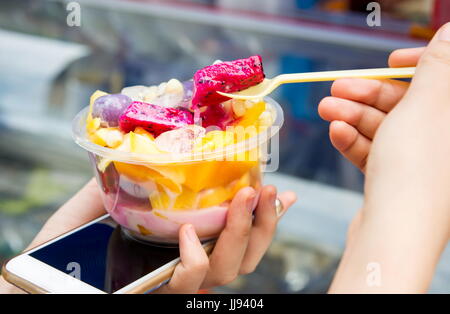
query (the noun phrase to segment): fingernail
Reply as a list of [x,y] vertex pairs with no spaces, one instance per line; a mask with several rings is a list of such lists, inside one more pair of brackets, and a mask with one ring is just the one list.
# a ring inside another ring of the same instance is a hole
[[198,240],[198,238],[195,231],[194,227],[192,225],[188,225],[185,230],[186,235],[188,239],[192,242],[197,242]]
[[438,36],[439,40],[446,41],[450,42],[450,23],[448,23],[444,25],[439,32]]
[[253,212],[253,207],[256,194],[255,196],[254,192],[247,200],[246,205],[247,209],[251,212]]
[[283,214],[284,210],[284,208],[282,203],[277,197],[274,202],[275,205],[275,209],[277,217],[279,217]]

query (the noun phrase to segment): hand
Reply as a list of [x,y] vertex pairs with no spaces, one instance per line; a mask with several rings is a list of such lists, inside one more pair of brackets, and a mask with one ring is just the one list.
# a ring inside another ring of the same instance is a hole
[[[392,80],[352,79],[339,79],[334,82],[331,89],[332,96],[324,98],[320,103],[318,108],[320,116],[325,120],[330,121],[329,134],[333,146],[345,157],[364,173],[372,141],[378,128],[386,116],[397,104],[402,99],[410,84],[404,81]],[[416,65],[425,48],[396,49],[389,57],[389,67],[407,67]]]
[[[418,62],[416,75],[398,103],[383,117],[376,127],[376,135],[369,147],[367,161],[358,165],[365,165],[366,178],[364,206],[359,218],[360,222],[348,244],[335,279],[331,288],[331,292],[425,292],[431,281],[435,267],[450,235],[450,197],[447,192],[450,187],[450,165],[447,160],[450,155],[450,94],[448,86],[450,75],[450,24],[446,24],[437,34],[424,51]],[[380,285],[368,285],[367,267],[370,263],[375,263],[379,266]],[[356,127],[359,136],[364,134],[361,128]]]
[[[271,186],[267,186],[262,189],[260,200],[255,213],[253,224],[248,204],[253,198],[256,192],[251,188],[245,188],[240,191],[233,200],[228,213],[226,227],[221,234],[209,259],[191,225],[185,225],[180,228],[180,253],[181,261],[177,266],[173,276],[169,283],[157,291],[161,293],[195,293],[200,288],[211,287],[231,282],[237,275],[252,272],[257,265],[270,244],[278,219],[275,210],[276,189]],[[32,248],[105,214],[105,212],[96,181],[92,179],[71,199],[65,204],[49,219],[28,248]],[[282,214],[294,203],[296,196],[291,192],[285,192],[279,196],[285,210]],[[20,293],[21,291],[0,278],[0,293]]]
[[271,243],[279,219],[296,200],[296,195],[292,192],[285,192],[277,196],[283,205],[284,211],[278,217],[275,208],[275,203],[277,192],[274,186],[264,186],[261,192],[258,204],[254,214],[253,220],[251,210],[256,194],[252,188],[248,187],[239,191],[231,203],[227,216],[226,226],[220,235],[213,251],[208,259],[202,248],[198,239],[190,226],[183,226],[180,230],[180,244],[181,262],[177,267],[171,280],[167,285],[162,287],[158,292],[167,293],[195,293],[200,288],[209,288],[230,283],[239,275],[253,272]]

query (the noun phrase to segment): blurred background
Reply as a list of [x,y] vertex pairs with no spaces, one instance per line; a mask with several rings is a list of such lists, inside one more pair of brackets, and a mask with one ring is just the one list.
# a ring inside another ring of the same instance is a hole
[[[86,106],[91,93],[97,89],[118,93],[123,86],[157,84],[175,77],[181,80],[189,79],[197,69],[210,64],[216,59],[229,60],[261,54],[268,78],[280,73],[385,67],[388,54],[394,49],[424,45],[438,27],[450,19],[450,0],[391,0],[377,1],[381,6],[381,26],[370,27],[367,23],[369,1],[359,0],[186,0],[182,1],[122,0],[78,0],[81,10],[81,25],[69,27],[67,21],[69,0],[1,0],[0,5],[0,262],[23,250],[48,217],[92,176],[85,152],[75,145],[71,137],[71,120],[80,109]],[[326,291],[344,245],[346,228],[352,216],[361,204],[363,176],[333,149],[328,139],[328,125],[319,119],[316,108],[321,98],[329,94],[330,83],[284,85],[273,95],[284,107],[286,121],[281,133],[280,167],[278,173],[267,175],[267,182],[276,184],[280,190],[290,188],[299,192],[300,200],[283,221],[271,249],[255,273],[242,278],[217,292],[267,292],[302,293]],[[431,290],[437,292],[450,292],[450,263],[441,263]],[[444,259],[450,261],[447,249]]]

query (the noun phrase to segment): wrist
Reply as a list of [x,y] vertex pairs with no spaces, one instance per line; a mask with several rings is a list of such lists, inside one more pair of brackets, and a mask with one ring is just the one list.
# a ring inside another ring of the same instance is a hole
[[414,208],[409,211],[391,209],[387,211],[381,210],[374,212],[375,208],[366,207],[357,228],[353,231],[345,249],[341,262],[330,292],[367,292],[374,293],[381,292],[414,293],[426,291],[432,279],[435,267],[448,240],[448,230],[444,227],[437,225],[435,220],[428,219]]

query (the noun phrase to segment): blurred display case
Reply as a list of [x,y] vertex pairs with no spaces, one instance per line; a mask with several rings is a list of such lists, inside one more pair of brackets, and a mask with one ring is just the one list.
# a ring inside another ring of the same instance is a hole
[[[415,13],[406,13],[397,7],[390,7],[383,15],[381,27],[368,27],[366,21],[367,13],[351,1],[285,0],[251,0],[245,1],[223,0],[172,1],[132,0],[77,0],[81,7],[81,26],[69,27],[66,22],[68,0],[2,0],[0,4],[0,171],[0,261],[23,249],[50,214],[91,177],[87,157],[71,140],[70,126],[73,115],[86,105],[90,94],[97,89],[118,93],[123,86],[156,84],[174,77],[184,80],[190,78],[196,70],[218,59],[230,60],[260,53],[268,77],[281,73],[380,67],[386,66],[387,57],[393,49],[425,45],[425,39],[414,33],[414,25],[429,25],[431,11],[429,1],[422,1]],[[280,171],[301,178],[290,182],[300,184],[299,191],[308,195],[309,204],[300,203],[291,211],[301,211],[304,216],[292,216],[291,220],[299,225],[280,225],[280,234],[258,271],[222,291],[281,292],[324,292],[336,266],[343,244],[346,226],[361,201],[362,175],[342,158],[331,146],[328,139],[328,125],[319,119],[316,108],[321,98],[329,94],[330,82],[283,86],[273,95],[284,107],[286,122],[281,134]],[[313,210],[322,201],[322,207],[349,209],[347,216],[324,210],[318,215]],[[268,181],[289,189],[284,178],[269,174]],[[324,203],[320,192],[329,189],[334,191],[329,201]],[[273,278],[265,289],[257,290],[267,278]],[[310,228],[313,224],[325,226],[321,228]],[[429,32],[419,32],[422,37],[428,36]],[[317,229],[323,231],[321,236],[316,234]]]

